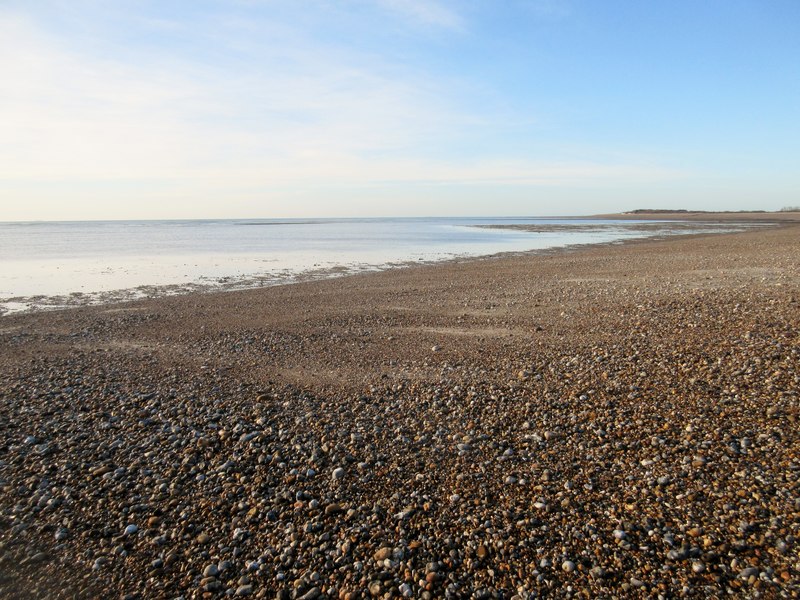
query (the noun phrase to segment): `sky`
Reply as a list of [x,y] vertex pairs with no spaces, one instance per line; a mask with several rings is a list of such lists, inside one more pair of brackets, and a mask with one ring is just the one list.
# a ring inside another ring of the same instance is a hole
[[0,0],[0,221],[29,220],[419,216],[532,216],[593,214],[647,208],[706,210],[773,210],[800,204],[800,5],[797,0],[601,0],[114,0]]

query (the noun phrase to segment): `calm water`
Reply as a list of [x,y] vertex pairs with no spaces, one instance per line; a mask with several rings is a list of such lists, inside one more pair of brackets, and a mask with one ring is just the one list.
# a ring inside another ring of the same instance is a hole
[[[209,287],[238,288],[292,281],[298,277],[325,276],[345,272],[383,268],[412,261],[428,261],[619,240],[654,234],[629,229],[629,223],[572,220],[492,218],[434,218],[426,219],[220,220],[0,223],[0,314],[42,306],[115,300],[162,293],[173,293]],[[475,225],[534,224],[579,226],[588,223],[605,227],[538,233],[480,228]]]

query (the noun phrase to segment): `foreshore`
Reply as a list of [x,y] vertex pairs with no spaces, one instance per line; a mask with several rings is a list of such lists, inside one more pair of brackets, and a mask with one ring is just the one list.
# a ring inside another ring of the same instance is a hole
[[275,598],[721,597],[799,597],[800,578],[800,223],[789,223],[742,233],[687,236],[551,252],[450,262],[255,290],[182,296],[0,317],[0,598],[214,598],[228,595]]

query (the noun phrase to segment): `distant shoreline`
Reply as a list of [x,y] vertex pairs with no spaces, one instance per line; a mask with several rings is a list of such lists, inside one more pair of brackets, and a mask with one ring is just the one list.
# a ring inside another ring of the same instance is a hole
[[758,222],[769,223],[800,222],[800,211],[782,211],[772,212],[750,211],[663,211],[656,209],[638,209],[640,210],[619,213],[599,214],[582,217],[588,219],[639,220],[673,220],[719,222]]

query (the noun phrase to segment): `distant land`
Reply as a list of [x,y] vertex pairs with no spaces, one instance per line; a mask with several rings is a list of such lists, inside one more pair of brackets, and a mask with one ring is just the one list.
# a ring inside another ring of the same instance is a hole
[[800,207],[791,207],[776,211],[710,211],[679,209],[636,209],[628,212],[594,215],[587,218],[596,219],[637,220],[645,219],[650,220],[684,220],[714,222],[722,221],[755,222],[793,222],[800,221]]

